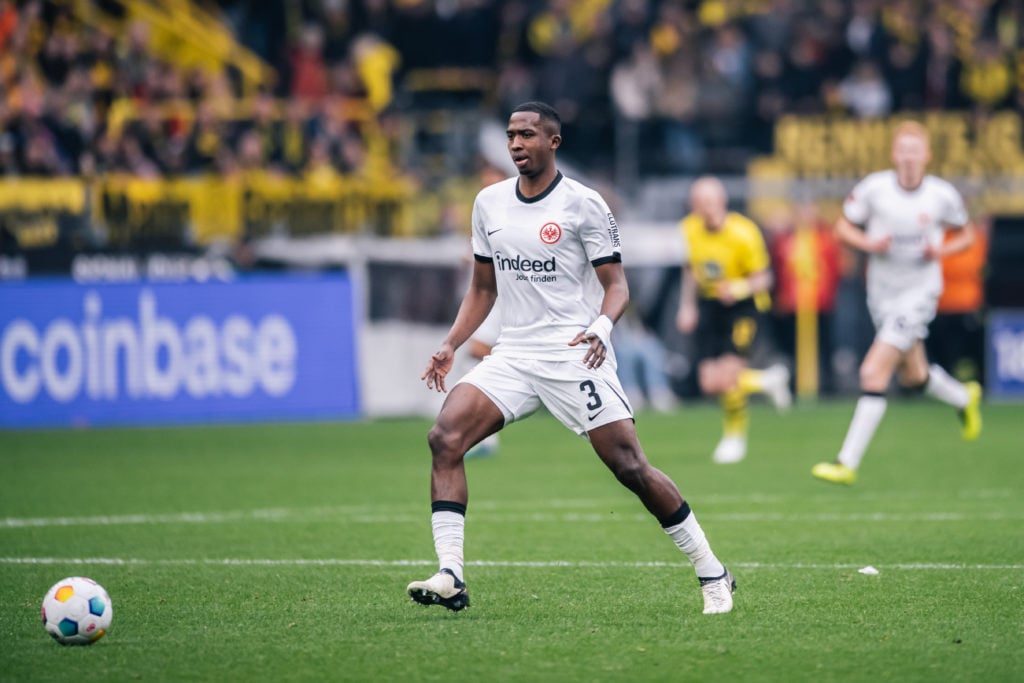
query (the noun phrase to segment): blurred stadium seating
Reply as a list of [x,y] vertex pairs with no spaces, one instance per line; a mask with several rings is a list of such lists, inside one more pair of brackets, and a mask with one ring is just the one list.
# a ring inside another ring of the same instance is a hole
[[[1020,216],[1024,215],[1024,8],[1010,0],[824,0],[265,0],[0,0],[0,279],[59,274],[95,281],[286,268],[343,267],[386,282],[413,282],[432,324],[450,315],[452,271],[461,268],[456,248],[446,247],[435,279],[429,239],[466,235],[471,202],[486,169],[509,172],[500,131],[509,108],[529,98],[551,101],[565,118],[562,164],[601,189],[625,225],[647,226],[670,240],[692,178],[706,172],[724,176],[734,205],[758,218],[769,239],[793,231],[800,219],[829,223],[855,179],[886,164],[892,122],[910,116],[924,120],[934,138],[936,172],[954,181],[966,195],[974,215],[992,223],[992,245],[1004,245],[988,274],[989,298],[1003,306],[1024,307],[1015,272],[1023,256]],[[641,304],[670,347],[687,350],[666,319],[675,273],[655,248],[638,249],[631,264],[661,268],[663,282]],[[860,263],[848,255],[842,260],[838,307],[859,298]],[[374,298],[368,313],[384,319],[411,315],[391,297]],[[840,339],[862,339],[864,320],[853,314],[858,332]]]
[[[801,190],[835,199],[843,184],[884,162],[889,116],[924,115],[937,138],[938,173],[965,180],[1022,174],[1020,113],[1024,104],[1024,52],[1017,3],[996,1],[948,2],[653,0],[452,1],[312,0],[301,2],[94,0],[6,0],[0,4],[3,98],[0,108],[0,172],[11,179],[80,177],[94,221],[110,228],[88,238],[121,247],[146,245],[146,240],[176,240],[186,245],[259,236],[266,227],[260,213],[281,214],[296,233],[366,231],[386,235],[430,235],[464,228],[465,205],[473,195],[472,175],[489,160],[478,143],[479,130],[521,100],[536,98],[554,102],[565,119],[564,157],[617,195],[627,211],[657,211],[642,218],[674,219],[681,208],[678,196],[647,180],[712,172],[740,178],[820,181]],[[1019,187],[1010,183],[984,206],[1002,213],[1021,212]],[[36,229],[17,243],[38,248],[48,232]],[[167,207],[159,227],[148,219],[154,207]],[[770,193],[789,200],[789,186]],[[214,210],[208,196],[224,197]]]

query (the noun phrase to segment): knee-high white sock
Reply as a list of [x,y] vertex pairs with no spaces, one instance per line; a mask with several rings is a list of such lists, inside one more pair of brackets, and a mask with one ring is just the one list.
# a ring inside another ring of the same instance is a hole
[[[464,546],[465,512],[465,506],[453,503],[442,506],[437,505],[445,501],[436,501],[434,505],[431,519],[435,550],[437,554],[440,569],[449,568],[461,582],[463,580],[464,560],[463,550]],[[461,511],[452,508],[457,506],[461,507]]]
[[964,385],[952,377],[943,368],[933,363],[929,368],[929,376],[925,386],[925,392],[931,396],[958,409],[963,409],[968,404],[968,394]]
[[677,546],[691,560],[698,578],[712,578],[722,576],[725,572],[725,568],[712,551],[704,533],[695,516],[690,509],[688,503],[684,502],[681,508],[669,518],[661,522],[666,533],[670,536]]
[[882,395],[864,393],[858,400],[852,420],[837,459],[842,464],[854,469],[858,467],[873,436],[885,413],[887,406],[887,398]]

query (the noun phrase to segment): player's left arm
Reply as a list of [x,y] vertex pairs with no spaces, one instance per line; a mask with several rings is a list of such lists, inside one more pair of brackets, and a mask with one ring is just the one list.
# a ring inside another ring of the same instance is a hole
[[568,344],[573,347],[585,342],[590,344],[582,361],[590,368],[601,367],[607,356],[612,328],[625,310],[629,300],[629,292],[621,257],[621,244],[618,227],[613,215],[606,202],[594,191],[583,198],[579,206],[579,237],[585,254],[593,267],[604,292],[599,314],[586,330],[577,334]]
[[942,244],[937,246],[931,245],[926,246],[924,255],[926,259],[940,260],[945,257],[965,251],[973,245],[977,238],[976,229],[971,221],[962,196],[951,184],[940,181],[940,192],[944,193],[944,209],[940,218],[947,230],[954,230],[954,235]]
[[746,276],[729,279],[720,283],[718,290],[718,298],[723,304],[729,305],[769,290],[773,280],[771,268],[764,268]]
[[595,272],[604,292],[599,318],[586,330],[581,332],[568,343],[571,347],[587,341],[590,345],[583,359],[588,368],[597,368],[603,364],[607,356],[612,325],[621,317],[629,302],[629,292],[627,279],[621,262],[615,261],[595,265]]
[[737,245],[743,265],[749,272],[743,275],[725,280],[719,284],[718,297],[724,304],[729,305],[769,290],[772,285],[773,279],[767,248],[759,229],[753,222],[748,222],[746,229],[746,238]]
[[968,249],[973,245],[977,238],[977,231],[975,225],[971,222],[969,222],[958,228],[954,228],[954,235],[949,239],[944,241],[942,245],[935,247],[929,246],[926,252],[926,256],[936,260],[940,260],[944,258],[964,251]]

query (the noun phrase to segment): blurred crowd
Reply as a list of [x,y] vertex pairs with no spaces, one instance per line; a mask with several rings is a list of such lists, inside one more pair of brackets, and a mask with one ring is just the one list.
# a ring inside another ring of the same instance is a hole
[[[377,117],[367,110],[366,91],[358,75],[334,67],[329,88],[309,97],[308,77],[295,70],[286,81],[269,82],[246,93],[229,65],[219,69],[192,68],[162,57],[150,47],[150,28],[144,21],[125,21],[125,31],[118,33],[80,21],[68,3],[33,0],[19,2],[0,0],[0,175],[47,177],[122,173],[141,178],[174,177],[191,174],[214,173],[229,176],[251,170],[295,175],[360,172],[365,166],[370,137],[367,130],[382,131],[387,117]],[[301,95],[293,98],[279,96],[292,92]]]
[[[597,174],[611,174],[617,140],[634,145],[641,174],[742,173],[750,155],[771,151],[774,123],[785,113],[843,113],[856,117],[880,117],[899,110],[1024,108],[1024,4],[1018,0],[553,0],[265,0],[197,0],[193,3],[220,20],[240,42],[272,66],[275,77],[247,92],[230,69],[194,69],[151,51],[149,26],[135,19],[114,33],[75,14],[82,4],[52,0],[0,0],[0,174],[46,176],[123,172],[147,178],[262,168],[293,175],[315,172],[359,173],[376,153],[399,163],[400,143],[417,144],[402,124],[419,113],[457,108],[499,118],[518,102],[538,98],[555,104],[565,120],[564,153]],[[96,9],[126,15],[122,2],[95,0]]]
[[[563,156],[606,187],[625,149],[639,175],[743,174],[751,156],[772,152],[774,124],[786,113],[880,118],[899,111],[1015,109],[1024,113],[1024,0],[262,0],[91,0],[0,0],[0,177],[92,177],[107,174],[166,179],[205,174],[227,177],[256,173],[315,180],[359,175],[381,184],[402,174],[426,180],[414,149],[451,127],[489,118],[500,120],[519,102],[538,98],[555,104],[564,119]],[[793,356],[798,273],[813,274],[823,390],[844,389],[834,377],[852,377],[869,337],[860,276],[862,265],[840,248],[814,206],[797,204],[763,222],[776,274],[775,312],[779,352]],[[131,10],[140,4],[174,13],[196,8],[267,65],[267,77],[254,83],[229,63],[204,69],[156,46],[153,27]],[[950,366],[969,355],[979,365],[984,247],[947,276],[963,273],[964,286],[954,286],[939,321],[953,331],[934,338],[969,340],[970,350],[931,351]],[[477,183],[472,151],[462,172],[471,197]],[[462,230],[468,221],[461,213],[441,222]]]

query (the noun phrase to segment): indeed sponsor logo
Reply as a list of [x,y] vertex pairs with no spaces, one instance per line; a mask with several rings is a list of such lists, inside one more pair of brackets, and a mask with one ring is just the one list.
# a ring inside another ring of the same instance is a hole
[[157,297],[149,289],[139,293],[137,318],[103,317],[103,300],[97,292],[88,292],[83,299],[83,317],[80,322],[63,317],[52,319],[42,330],[23,318],[11,320],[0,334],[0,386],[17,403],[31,403],[44,392],[57,402],[68,403],[84,395],[90,400],[116,400],[123,393],[131,399],[172,399],[183,391],[193,398],[223,396],[243,398],[260,389],[275,398],[289,393],[296,380],[297,341],[291,323],[279,314],[269,314],[256,321],[237,314],[227,316],[220,323],[205,315],[192,316],[180,324],[157,313]]
[[504,256],[499,250],[494,253],[494,261],[499,271],[538,272],[555,272],[557,267],[555,255],[546,260],[536,259],[525,259],[518,255],[511,257]]
[[916,245],[925,242],[925,235],[920,232],[894,232],[891,236],[894,244],[905,245]]

